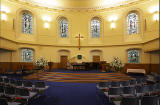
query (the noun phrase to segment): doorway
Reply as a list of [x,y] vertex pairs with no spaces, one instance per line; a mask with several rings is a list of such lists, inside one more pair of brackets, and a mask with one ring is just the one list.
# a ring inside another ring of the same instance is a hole
[[93,56],[93,60],[91,61],[96,62],[100,62],[100,56],[96,55],[97,56]]
[[67,66],[68,56],[60,56],[60,68],[65,69],[66,69]]

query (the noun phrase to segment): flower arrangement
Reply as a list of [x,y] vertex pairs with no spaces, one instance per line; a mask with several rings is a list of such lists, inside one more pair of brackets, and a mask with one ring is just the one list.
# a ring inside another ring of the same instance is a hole
[[124,65],[122,62],[118,57],[114,57],[114,59],[111,63],[110,61],[110,65],[113,69],[114,68],[115,71],[119,71],[121,67],[122,68]]
[[42,69],[46,67],[47,65],[48,67],[48,62],[45,58],[41,57],[40,57],[35,61],[35,65],[38,67]]

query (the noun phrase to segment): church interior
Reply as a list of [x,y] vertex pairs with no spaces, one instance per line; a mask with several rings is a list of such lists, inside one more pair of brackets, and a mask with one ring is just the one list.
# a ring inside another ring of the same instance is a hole
[[159,15],[159,0],[1,0],[0,3],[0,105],[27,105],[130,105],[160,105],[160,58]]

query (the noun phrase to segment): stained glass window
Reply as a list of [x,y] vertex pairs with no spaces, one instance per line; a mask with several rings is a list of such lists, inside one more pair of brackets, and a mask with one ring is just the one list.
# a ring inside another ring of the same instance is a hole
[[139,50],[129,50],[128,53],[128,62],[131,63],[139,63]]
[[137,34],[138,32],[138,15],[135,13],[130,13],[127,17],[127,30],[128,34]]
[[60,22],[60,35],[63,39],[64,38],[68,37],[68,21],[65,19],[61,19]]
[[22,17],[22,32],[25,34],[32,34],[33,32],[33,18],[31,14],[27,12],[23,12]]
[[29,49],[22,49],[22,61],[25,62],[32,62],[33,60],[33,50]]
[[92,37],[100,37],[100,21],[97,19],[93,19],[91,22],[91,33]]

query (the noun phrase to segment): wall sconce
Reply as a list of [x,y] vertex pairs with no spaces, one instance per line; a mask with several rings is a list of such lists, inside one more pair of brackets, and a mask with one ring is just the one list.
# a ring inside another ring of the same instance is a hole
[[6,21],[7,19],[7,13],[9,13],[11,11],[7,8],[9,7],[7,7],[3,5],[2,5],[0,9],[1,13],[1,19],[2,21]]
[[51,17],[49,16],[43,16],[42,19],[44,21],[51,22]]
[[153,16],[153,20],[156,21],[160,20],[159,19],[159,14],[157,13],[156,12]]
[[159,11],[159,5],[154,5],[156,6],[153,6],[149,8],[149,12],[152,13]]
[[153,14],[153,19],[154,21],[158,21],[159,19],[159,5],[155,5],[149,8],[149,12]]
[[43,16],[42,19],[45,23],[44,24],[44,28],[48,29],[50,26],[49,22],[51,21],[51,17],[49,16]]
[[0,11],[1,11],[5,13],[9,13],[11,11],[7,8],[9,7],[7,7],[3,5],[2,5],[0,9]]
[[50,26],[51,25],[47,22],[44,23],[44,28],[48,29]]
[[110,16],[108,20],[108,21],[112,22],[117,20],[119,18],[116,16]]
[[116,27],[116,26],[114,22],[112,22],[110,26],[112,30],[113,29]]
[[4,13],[1,14],[1,19],[2,21],[6,21],[7,19],[7,15]]
[[116,16],[110,16],[108,20],[109,21],[112,23],[110,25],[111,29],[117,28],[116,27],[115,21],[119,18]]

